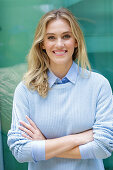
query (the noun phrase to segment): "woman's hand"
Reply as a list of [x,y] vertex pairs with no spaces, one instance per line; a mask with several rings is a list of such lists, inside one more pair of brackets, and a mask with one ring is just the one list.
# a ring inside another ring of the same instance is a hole
[[22,134],[22,136],[28,139],[33,140],[45,140],[46,139],[44,135],[42,133],[38,127],[37,129],[37,127],[33,121],[26,115],[26,118],[30,124],[25,123],[24,121],[20,121],[20,124],[23,125],[18,128],[23,131],[24,132],[26,132]]

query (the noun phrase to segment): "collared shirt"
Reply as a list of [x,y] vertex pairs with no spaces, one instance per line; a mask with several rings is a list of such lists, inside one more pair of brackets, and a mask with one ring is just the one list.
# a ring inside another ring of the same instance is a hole
[[70,82],[74,84],[76,83],[77,76],[78,72],[75,62],[73,62],[69,70],[66,75],[66,76],[61,79],[56,76],[51,70],[48,70],[48,80],[50,88],[55,84],[64,84],[68,82]]

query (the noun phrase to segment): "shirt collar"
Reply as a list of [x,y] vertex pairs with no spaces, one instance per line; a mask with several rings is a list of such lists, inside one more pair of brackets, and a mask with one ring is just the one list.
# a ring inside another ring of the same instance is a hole
[[[65,77],[72,83],[75,84],[76,82],[77,77],[78,73],[78,65],[73,61],[72,65],[69,70]],[[48,73],[48,79],[50,89],[55,83],[58,78],[51,70],[48,70],[47,75]]]

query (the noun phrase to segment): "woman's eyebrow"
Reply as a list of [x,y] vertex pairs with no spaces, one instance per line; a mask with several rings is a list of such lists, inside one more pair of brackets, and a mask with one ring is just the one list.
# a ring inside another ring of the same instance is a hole
[[46,33],[46,35],[55,35],[55,33]]
[[[65,31],[67,32],[63,32],[62,34],[71,33],[73,32],[70,31]],[[46,33],[46,35],[55,35],[55,33]]]
[[73,33],[70,31],[65,31],[67,32],[63,32],[62,34]]

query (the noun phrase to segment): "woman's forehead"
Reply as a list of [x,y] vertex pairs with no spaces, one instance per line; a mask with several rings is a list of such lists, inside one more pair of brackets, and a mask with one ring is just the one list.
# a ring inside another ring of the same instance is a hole
[[58,32],[71,32],[71,28],[69,22],[65,19],[60,19],[62,18],[58,19],[55,19],[50,21],[47,25],[46,29],[46,33],[52,33],[53,31]]

